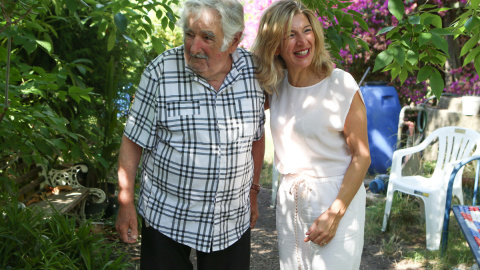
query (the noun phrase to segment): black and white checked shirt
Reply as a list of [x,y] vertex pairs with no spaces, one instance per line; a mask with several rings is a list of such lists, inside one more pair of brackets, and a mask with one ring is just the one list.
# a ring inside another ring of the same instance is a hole
[[153,228],[176,241],[204,252],[223,250],[237,241],[249,227],[250,217],[250,201],[249,197],[253,176],[252,141],[260,139],[264,131],[263,127],[265,120],[263,91],[255,77],[255,69],[252,56],[246,50],[239,48],[232,54],[233,61],[232,68],[218,92],[187,66],[184,57],[184,47],[180,46],[165,52],[149,64],[142,75],[129,116],[124,133],[131,140],[144,148],[142,159],[141,185],[138,211]]

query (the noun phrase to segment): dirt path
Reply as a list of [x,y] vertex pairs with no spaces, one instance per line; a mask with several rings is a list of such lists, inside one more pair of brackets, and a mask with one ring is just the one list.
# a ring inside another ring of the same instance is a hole
[[[275,223],[275,209],[270,207],[271,201],[271,189],[262,188],[258,198],[260,217],[255,227],[252,231],[251,248],[252,246],[251,259],[251,265],[250,269],[255,270],[275,270],[279,269],[278,257],[277,234]],[[379,244],[365,242],[360,269],[365,270],[389,270],[424,269],[421,265],[406,261],[401,261],[390,260],[382,254]],[[140,241],[133,245],[128,245],[124,247],[129,249],[135,265],[129,270],[134,270],[139,269]],[[196,270],[196,263],[195,252],[192,251],[191,259],[194,265],[194,270]]]
[[[271,201],[271,190],[263,188],[259,195],[259,205],[260,217],[255,227],[252,231],[252,242],[251,269],[254,270],[275,270],[279,269],[278,258],[278,249],[276,236],[277,232],[275,226],[275,209],[270,207]],[[398,262],[391,261],[381,254],[379,245],[369,244],[365,243],[363,251],[360,269],[368,270],[403,269],[422,269],[420,265],[403,262],[396,263]]]

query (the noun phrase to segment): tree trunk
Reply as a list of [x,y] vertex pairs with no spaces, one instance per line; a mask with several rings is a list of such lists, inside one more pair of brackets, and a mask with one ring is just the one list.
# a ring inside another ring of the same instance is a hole
[[[450,57],[447,60],[445,64],[445,87],[447,90],[451,84],[459,79],[459,73],[453,75],[451,71],[460,68],[462,65],[460,57],[460,51],[461,49],[458,38],[456,39],[452,36],[445,36],[448,44],[448,52]],[[443,16],[443,27],[449,27],[454,20],[457,16],[458,8],[453,8],[446,12],[445,16]]]

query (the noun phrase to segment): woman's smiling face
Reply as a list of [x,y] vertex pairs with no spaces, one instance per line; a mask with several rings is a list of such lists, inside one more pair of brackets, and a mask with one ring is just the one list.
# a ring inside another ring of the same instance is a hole
[[291,32],[286,33],[280,51],[280,55],[285,62],[289,73],[301,71],[309,68],[312,62],[315,49],[315,36],[311,25],[307,17],[303,14],[299,13],[292,18]]

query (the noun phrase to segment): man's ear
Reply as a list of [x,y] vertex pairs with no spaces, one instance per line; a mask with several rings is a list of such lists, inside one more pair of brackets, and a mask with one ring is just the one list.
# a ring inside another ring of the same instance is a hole
[[233,53],[236,50],[240,43],[243,32],[239,32],[235,34],[229,47],[229,53]]

